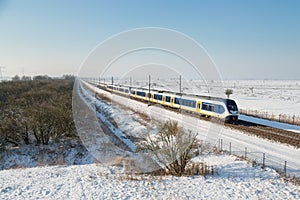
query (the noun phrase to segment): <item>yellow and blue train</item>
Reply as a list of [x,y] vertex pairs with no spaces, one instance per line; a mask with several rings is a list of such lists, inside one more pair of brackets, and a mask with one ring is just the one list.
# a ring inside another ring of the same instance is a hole
[[98,83],[97,85],[98,87],[121,95],[140,100],[159,104],[173,108],[177,109],[181,109],[189,112],[196,113],[203,116],[217,118],[225,121],[226,122],[233,123],[237,122],[238,118],[238,108],[236,103],[234,100],[230,99],[215,97],[195,95],[184,94],[180,94],[168,91],[164,91],[152,90],[149,93],[149,90],[142,88],[131,87],[119,85],[113,85]]

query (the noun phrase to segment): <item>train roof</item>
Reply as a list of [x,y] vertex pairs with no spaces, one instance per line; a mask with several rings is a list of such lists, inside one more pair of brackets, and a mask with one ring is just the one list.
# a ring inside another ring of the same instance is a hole
[[[227,98],[216,97],[201,95],[194,94],[180,93],[166,90],[162,90],[152,89],[150,90],[151,93],[155,93],[162,94],[172,96],[180,96],[182,98],[186,97],[187,98],[195,100],[199,99],[212,100],[217,101],[221,101],[223,102],[227,100]],[[148,93],[149,89],[141,87],[131,87],[131,88],[136,90],[140,90]],[[125,85],[121,85],[117,84],[118,85],[114,85],[114,87],[117,87],[130,88],[130,86]],[[111,84],[106,84],[104,85],[112,86]]]

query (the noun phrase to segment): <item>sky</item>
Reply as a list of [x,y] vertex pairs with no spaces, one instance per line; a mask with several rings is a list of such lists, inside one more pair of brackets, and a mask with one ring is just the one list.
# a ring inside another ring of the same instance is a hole
[[60,76],[64,74],[77,74],[81,65],[95,47],[111,36],[130,29],[146,27],[159,27],[171,29],[184,33],[202,45],[216,64],[221,74],[224,79],[300,79],[300,1],[254,0],[250,1],[226,0],[192,0],[188,1],[160,0],[118,0],[96,1],[89,0],[85,1],[73,0],[46,0],[42,1],[36,0],[0,0],[0,65],[5,67],[3,71],[4,76],[46,74],[52,76]]

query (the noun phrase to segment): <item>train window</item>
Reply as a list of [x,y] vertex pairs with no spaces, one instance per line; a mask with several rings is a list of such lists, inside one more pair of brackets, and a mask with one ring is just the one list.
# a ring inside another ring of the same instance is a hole
[[140,96],[141,96],[145,97],[146,95],[146,93],[145,92],[137,91],[137,95]]
[[157,100],[160,100],[161,102],[162,98],[162,95],[154,94],[154,98]]
[[159,100],[162,101],[162,95],[159,95]]
[[219,113],[219,105],[214,105],[213,111],[217,113]]
[[221,114],[225,112],[225,110],[223,106],[221,105],[219,105],[219,113]]
[[148,93],[148,98],[151,98],[151,93]]
[[196,106],[196,101],[185,99],[179,99],[179,104],[184,106],[191,107],[195,108]]
[[184,101],[185,103],[184,99],[179,99],[179,105],[184,105]]
[[191,107],[195,108],[196,106],[196,101],[192,101],[191,106]]
[[166,102],[170,102],[171,98],[170,96],[166,96],[165,99],[166,97]]
[[162,99],[162,95],[154,94],[154,99],[159,100],[161,101]]
[[[223,106],[221,105],[209,103],[202,103],[202,110],[205,110],[218,113],[221,114],[225,112],[225,110]],[[200,105],[199,103],[198,105]]]
[[207,110],[208,112],[209,108],[209,105],[207,103],[203,103],[202,106],[202,110]]
[[228,99],[227,100],[227,107],[229,111],[237,111],[238,109],[236,104],[234,100]]
[[213,111],[220,114],[224,113],[225,110],[223,106],[222,105],[218,105],[214,104],[214,110]]
[[181,104],[179,102],[179,98],[176,98],[175,96],[175,104]]

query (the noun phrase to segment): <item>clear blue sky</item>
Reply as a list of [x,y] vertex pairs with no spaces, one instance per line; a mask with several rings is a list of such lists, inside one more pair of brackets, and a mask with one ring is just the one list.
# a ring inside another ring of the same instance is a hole
[[11,76],[17,74],[22,75],[22,70],[26,75],[47,74],[54,76],[59,76],[66,73],[76,74],[81,63],[96,45],[110,36],[125,30],[142,27],[161,27],[173,29],[184,33],[195,39],[199,43],[203,45],[218,66],[222,76],[226,79],[243,79],[247,78],[254,79],[300,79],[300,1],[274,1],[263,0],[251,1],[238,1],[222,0],[218,1],[198,0],[193,1],[155,0],[109,0],[105,1],[47,0],[42,1],[38,0],[14,0],[10,1],[0,0],[0,66],[5,66],[5,75]]

